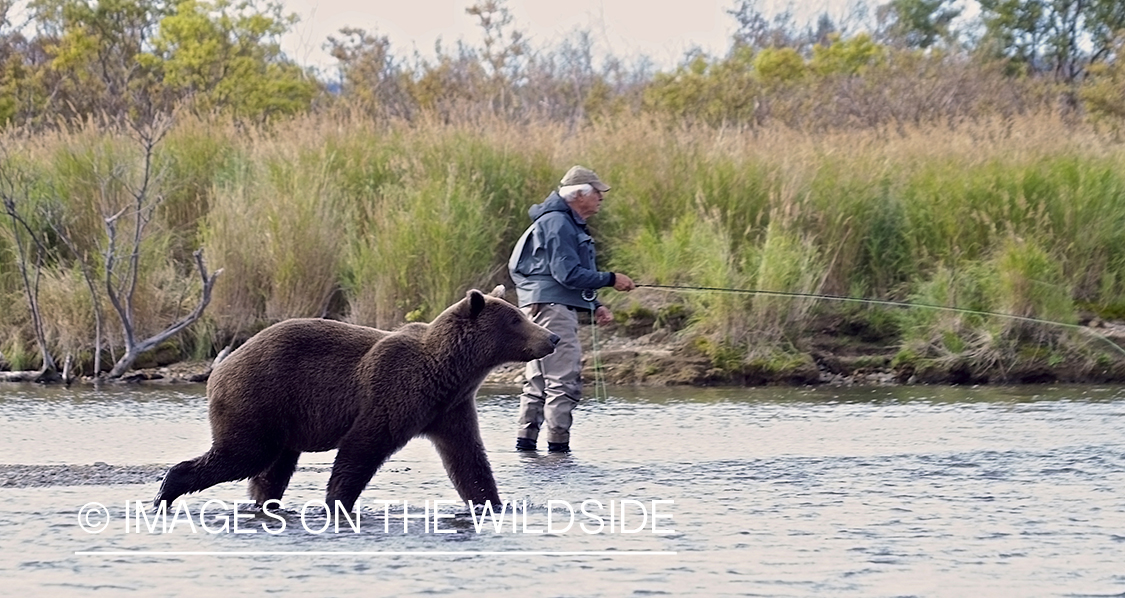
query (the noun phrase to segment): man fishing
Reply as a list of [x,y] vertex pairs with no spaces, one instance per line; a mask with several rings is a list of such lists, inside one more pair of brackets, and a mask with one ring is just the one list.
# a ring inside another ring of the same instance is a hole
[[636,286],[630,277],[618,272],[597,271],[594,241],[587,228],[587,219],[597,213],[610,187],[601,181],[593,170],[574,165],[563,177],[558,188],[542,202],[531,207],[528,212],[532,223],[517,242],[508,264],[517,292],[519,306],[538,324],[546,327],[561,338],[553,353],[527,364],[521,397],[516,449],[534,452],[541,428],[546,424],[549,452],[569,452],[573,409],[581,399],[581,348],[578,338],[578,310],[589,311],[598,325],[606,325],[614,321],[611,311],[597,300],[596,289],[611,287],[619,291],[632,291]]

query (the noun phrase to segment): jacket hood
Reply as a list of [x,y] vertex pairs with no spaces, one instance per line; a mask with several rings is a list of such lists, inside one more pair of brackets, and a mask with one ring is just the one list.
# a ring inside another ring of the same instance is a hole
[[584,225],[585,221],[572,211],[570,207],[562,197],[556,191],[552,191],[550,195],[542,202],[529,207],[528,214],[533,222],[537,220],[542,216],[550,212],[557,211],[570,214],[579,225]]

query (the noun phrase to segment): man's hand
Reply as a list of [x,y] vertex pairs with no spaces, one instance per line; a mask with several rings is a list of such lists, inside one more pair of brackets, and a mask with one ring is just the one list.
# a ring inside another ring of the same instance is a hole
[[621,273],[614,272],[615,280],[613,287],[616,290],[626,292],[634,290],[637,287],[630,277]]
[[612,312],[605,306],[603,305],[597,308],[594,313],[595,319],[598,325],[604,326],[614,322]]

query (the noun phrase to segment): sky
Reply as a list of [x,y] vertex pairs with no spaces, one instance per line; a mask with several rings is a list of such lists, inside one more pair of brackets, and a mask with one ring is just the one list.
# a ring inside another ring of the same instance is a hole
[[[655,67],[663,69],[674,67],[689,49],[699,48],[714,56],[726,53],[737,22],[726,12],[735,7],[735,0],[504,0],[514,19],[513,26],[527,35],[533,49],[553,48],[578,29],[591,32],[597,56],[609,54],[627,61],[646,55]],[[284,52],[299,64],[328,70],[336,63],[323,48],[329,36],[337,36],[342,27],[357,27],[389,38],[394,57],[411,58],[417,50],[423,57],[433,57],[435,41],[440,38],[444,47],[452,50],[459,39],[480,48],[482,36],[477,19],[464,11],[477,0],[280,0],[286,14],[295,13],[301,20],[281,39]],[[789,8],[798,26],[812,21],[825,11],[837,21],[844,17],[849,4],[863,0],[757,0],[758,9],[769,17]],[[16,0],[12,15],[17,23],[26,16],[27,0]],[[871,6],[887,0],[866,0]]]
[[[505,4],[513,16],[515,27],[527,34],[534,49],[554,47],[578,28],[592,32],[596,51],[629,60],[646,54],[659,69],[674,66],[688,49],[698,47],[712,54],[726,53],[736,22],[726,11],[736,5],[734,0],[507,0]],[[300,64],[325,68],[333,66],[335,61],[323,50],[323,43],[343,27],[357,27],[389,38],[394,56],[409,57],[416,50],[424,56],[433,57],[434,42],[440,37],[445,48],[453,49],[458,39],[478,47],[482,38],[476,18],[464,12],[475,0],[282,0],[286,11],[300,15],[301,21],[282,41],[285,52]],[[793,0],[794,13],[813,15],[826,11],[836,15],[843,0]],[[781,0],[760,0],[762,13],[771,14],[790,4]]]

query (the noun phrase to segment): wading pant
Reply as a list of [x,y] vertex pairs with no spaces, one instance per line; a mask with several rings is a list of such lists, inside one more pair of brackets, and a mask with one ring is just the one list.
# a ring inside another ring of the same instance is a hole
[[535,322],[561,337],[553,352],[541,359],[528,362],[525,369],[525,382],[521,393],[518,437],[536,440],[545,423],[548,442],[568,443],[572,417],[571,412],[581,399],[581,349],[578,338],[578,325],[577,312],[568,306],[552,303],[529,305],[521,309]]

